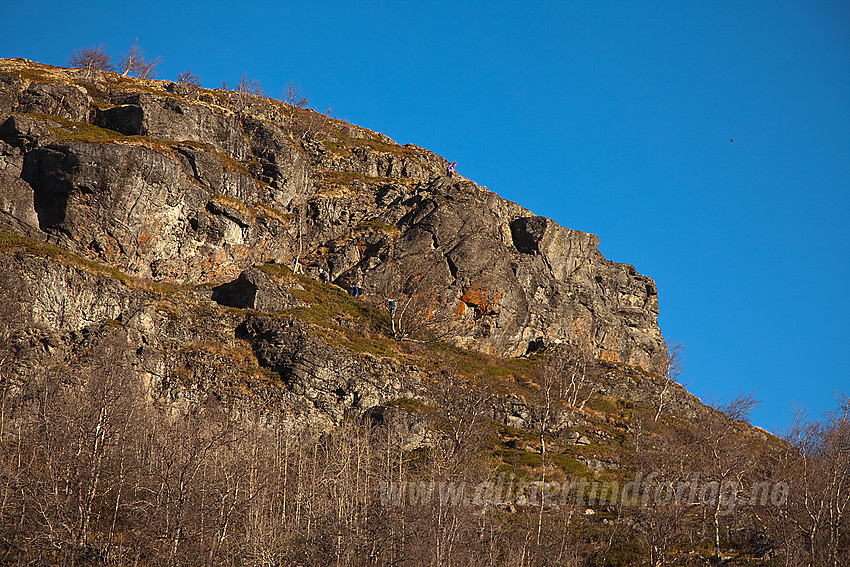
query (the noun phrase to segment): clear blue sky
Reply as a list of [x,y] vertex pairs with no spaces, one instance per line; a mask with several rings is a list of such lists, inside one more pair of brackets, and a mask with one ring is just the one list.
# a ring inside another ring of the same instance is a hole
[[31,2],[0,0],[5,26],[0,38],[0,57],[18,56],[61,66],[74,49],[103,44],[115,58],[136,39],[149,57],[163,56],[158,78],[171,78],[190,67],[209,88],[237,81],[243,72],[259,81],[270,96],[280,97],[287,81],[299,83],[316,108],[351,122],[430,149],[458,163],[461,174],[565,226],[598,234],[605,257],[630,264],[655,279],[660,291],[661,329],[669,341],[686,343],[686,387],[706,401],[753,390],[762,404],[753,414],[753,423],[771,430],[788,424],[794,403],[804,404],[812,416],[834,405],[834,392],[850,392],[850,284],[848,223],[850,183],[850,5],[847,1],[573,2],[486,1],[474,2]]

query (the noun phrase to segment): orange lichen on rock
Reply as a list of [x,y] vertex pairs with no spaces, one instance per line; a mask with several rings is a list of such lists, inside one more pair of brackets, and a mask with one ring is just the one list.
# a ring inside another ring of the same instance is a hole
[[616,350],[602,350],[599,354],[599,359],[602,360],[612,362],[618,362],[618,356]]
[[139,247],[145,246],[151,239],[153,235],[149,232],[142,232],[137,238],[137,243]]
[[492,290],[483,289],[477,286],[472,286],[464,292],[461,298],[461,302],[458,307],[457,316],[460,317],[463,313],[467,305],[474,308],[476,318],[489,313],[494,313],[502,294],[501,288],[492,298],[487,298]]

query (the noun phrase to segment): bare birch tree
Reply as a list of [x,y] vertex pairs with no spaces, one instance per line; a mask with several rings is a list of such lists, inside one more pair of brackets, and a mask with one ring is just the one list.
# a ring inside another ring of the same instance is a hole
[[79,68],[87,69],[87,76],[90,76],[93,70],[108,71],[113,71],[110,55],[106,51],[106,47],[101,45],[97,47],[83,48],[74,51],[72,55],[67,61],[72,67]]
[[664,404],[664,396],[673,383],[678,383],[679,377],[683,369],[684,362],[683,358],[684,346],[681,342],[673,345],[667,345],[667,353],[664,366],[663,381],[663,386],[659,395],[658,406],[654,420],[657,421],[662,411]]
[[117,69],[124,77],[129,74],[142,79],[152,79],[156,78],[156,69],[162,62],[162,58],[158,56],[154,60],[149,60],[145,58],[144,52],[139,49],[136,38],[127,52],[121,54]]

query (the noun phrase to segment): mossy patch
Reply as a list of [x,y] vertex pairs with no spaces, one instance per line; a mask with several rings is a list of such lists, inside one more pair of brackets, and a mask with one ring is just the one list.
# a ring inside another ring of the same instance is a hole
[[219,89],[209,90],[200,90],[199,97],[203,102],[225,108],[229,105],[229,96],[227,92]]
[[412,159],[418,161],[419,155],[419,151],[411,147],[401,146],[376,137],[352,137],[344,133],[340,127],[334,127],[334,121],[328,121],[327,136],[322,141],[323,145],[332,153],[339,155],[351,154],[353,149],[358,148],[365,147],[377,152],[392,154],[399,157]]
[[16,76],[25,81],[40,83],[44,84],[61,82],[54,70],[59,68],[54,68],[44,65],[35,63],[31,63],[24,67],[6,67],[4,70],[10,74]]
[[44,122],[50,132],[60,141],[78,141],[92,143],[109,143],[142,137],[128,137],[118,132],[106,129],[84,122],[78,122],[57,116],[39,113],[22,114]]
[[260,385],[268,387],[281,388],[285,387],[284,382],[279,373],[270,369],[259,366],[249,366],[240,370],[239,376],[246,380],[250,385]]
[[[73,80],[73,83],[84,88],[94,101],[99,104],[98,108],[103,108],[106,106],[109,99],[109,93],[94,82],[89,80],[78,80]],[[108,104],[110,107],[114,105]]]
[[184,316],[173,302],[166,300],[155,301],[153,305],[154,309],[164,314],[174,321],[180,321]]
[[[222,152],[217,148],[211,144],[192,140],[185,140],[181,141],[164,141],[168,146],[173,147],[180,145],[193,147],[212,154],[217,158],[220,164],[224,169],[251,176],[251,174],[247,167],[241,162]],[[262,181],[254,180],[264,185]]]
[[522,440],[526,442],[536,442],[539,438],[539,433],[532,431],[518,428],[502,424],[497,425],[498,432],[502,439],[507,439],[505,442],[506,445],[510,441]]
[[216,194],[210,200],[224,209],[228,207],[235,210],[252,221],[256,221],[257,214],[254,208],[233,197],[227,196],[220,194]]
[[370,230],[380,232],[392,236],[396,236],[400,234],[400,229],[395,225],[386,222],[378,218],[374,218],[360,223],[356,228],[358,230]]
[[540,453],[506,447],[496,451],[497,456],[506,464],[516,469],[532,469],[540,467],[543,463],[543,459]]
[[284,213],[272,205],[265,203],[259,203],[256,207],[258,214],[275,220],[285,225],[290,224],[295,217],[292,214]]
[[623,408],[619,399],[614,397],[593,395],[586,405],[588,408],[606,415],[621,415]]
[[562,453],[549,453],[547,456],[547,460],[551,460],[551,462],[568,476],[577,476],[586,475],[591,472],[585,464],[566,454]]
[[438,341],[430,344],[430,349],[452,369],[467,379],[474,381],[484,380],[494,389],[494,393],[513,393],[521,395],[526,395],[536,390],[532,377],[541,361],[523,358],[504,358],[462,348],[447,342]]
[[394,348],[392,343],[383,337],[365,337],[355,332],[343,332],[347,340],[343,342],[352,350],[359,353],[368,353],[380,357],[396,357],[397,353]]
[[44,242],[17,234],[4,231],[0,231],[0,252],[24,252],[37,257],[49,258],[62,264],[86,271],[93,274],[110,278],[119,281],[128,287],[163,295],[167,295],[179,289],[177,285],[138,279],[124,273],[119,270],[82,257],[56,245]]

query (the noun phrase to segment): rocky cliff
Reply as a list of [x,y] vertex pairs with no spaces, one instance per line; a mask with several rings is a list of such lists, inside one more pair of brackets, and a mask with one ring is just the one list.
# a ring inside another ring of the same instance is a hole
[[[227,288],[256,287],[244,270],[266,262],[289,266],[299,256],[315,277],[324,269],[332,282],[347,290],[358,284],[363,301],[379,307],[392,297],[398,306],[398,333],[435,333],[461,346],[500,356],[517,356],[558,343],[570,343],[599,358],[659,371],[667,353],[657,322],[658,298],[654,283],[631,266],[608,261],[600,254],[596,235],[566,229],[459,176],[446,176],[447,160],[413,144],[400,145],[380,134],[277,101],[231,91],[199,89],[189,84],[130,79],[116,74],[56,68],[14,58],[0,63],[0,221],[5,229],[51,243],[137,279],[179,285],[226,286],[213,296],[231,305],[272,311],[292,304],[281,298],[263,306],[263,291],[228,295]],[[70,330],[86,322],[127,317],[127,300],[99,298],[93,302],[70,300],[61,329]]]
[[[734,556],[762,560],[771,550],[761,524],[776,513],[764,503],[719,516],[720,507],[658,507],[662,488],[699,476],[715,487],[733,477],[753,488],[777,477],[770,463],[790,463],[776,439],[703,405],[670,378],[666,346],[657,325],[658,297],[653,280],[600,255],[597,236],[561,227],[461,177],[446,175],[447,161],[428,150],[282,102],[243,93],[47,66],[21,59],[0,60],[0,477],[5,489],[0,515],[0,555],[5,563],[56,565],[88,564],[211,565],[420,565],[426,556],[443,565],[658,564],[660,548],[678,554],[683,563],[708,563],[706,534],[713,530],[718,564],[721,527]],[[447,507],[416,492],[425,480],[484,486],[496,474],[523,488],[492,499],[456,500]],[[599,485],[636,486],[645,470],[658,479],[654,508],[608,506]],[[552,482],[562,490],[558,506],[545,503]],[[745,416],[750,397],[728,412],[734,418]],[[391,483],[403,488],[388,500]],[[580,486],[574,502],[567,487]]]

